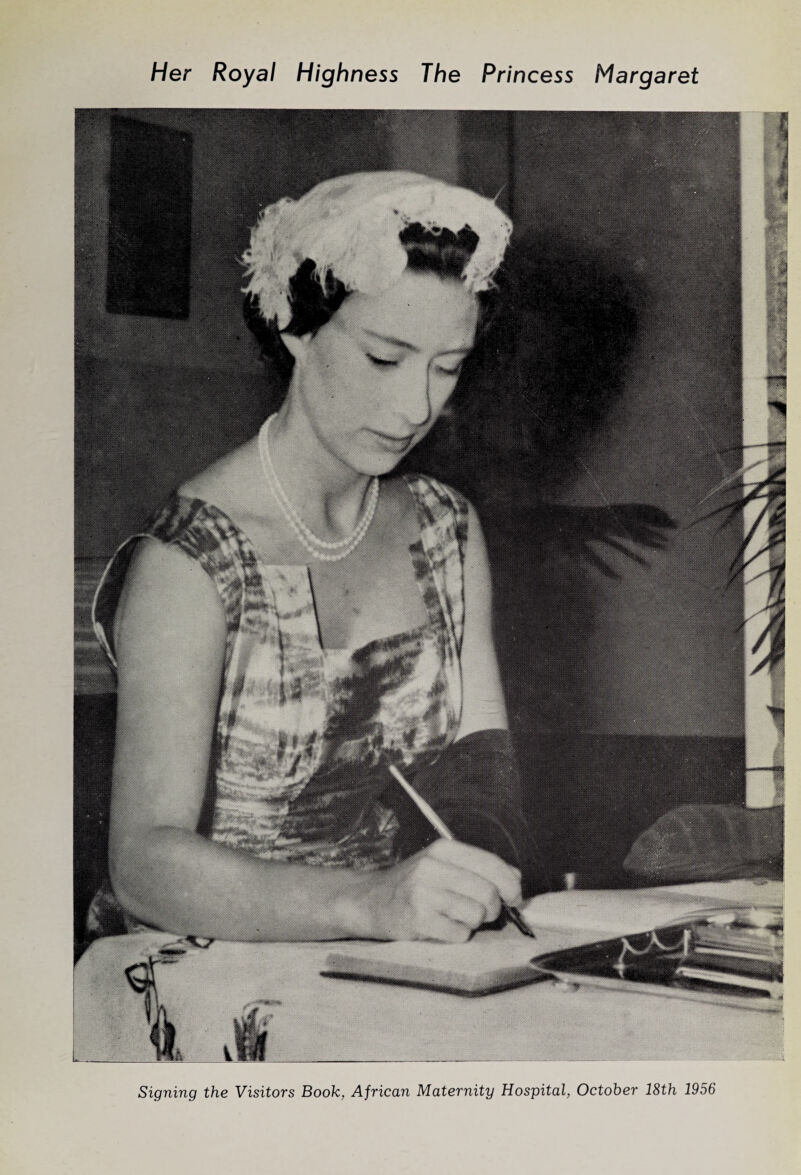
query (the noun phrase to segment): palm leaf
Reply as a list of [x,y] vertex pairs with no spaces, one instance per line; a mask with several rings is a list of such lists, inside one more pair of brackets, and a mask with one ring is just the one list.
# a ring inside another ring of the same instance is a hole
[[[750,673],[754,674],[765,668],[771,669],[783,660],[785,649],[785,619],[786,461],[786,441],[776,440],[727,450],[741,452],[747,459],[739,468],[721,480],[699,503],[699,508],[718,498],[719,504],[696,517],[692,524],[718,519],[717,534],[747,514],[743,536],[729,565],[726,590],[741,577],[748,586],[768,576],[767,602],[738,626],[740,631],[761,616],[769,616],[767,622],[762,624],[750,650],[752,656],[763,655]],[[771,400],[769,405],[786,418],[786,404]],[[769,559],[769,566],[760,569],[756,565]],[[756,452],[760,454],[754,461],[749,458]]]
[[763,557],[771,550],[784,545],[784,536],[782,535],[774,538],[765,543],[746,560],[741,561],[738,565],[731,570],[727,583],[727,587],[731,585],[738,577],[744,573],[746,569],[757,560]]

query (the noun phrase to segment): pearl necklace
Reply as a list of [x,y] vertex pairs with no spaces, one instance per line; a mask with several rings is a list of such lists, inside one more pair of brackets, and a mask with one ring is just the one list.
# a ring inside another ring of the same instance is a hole
[[265,478],[276,499],[284,517],[307,552],[319,561],[334,562],[343,560],[362,542],[373,520],[379,500],[380,484],[378,477],[373,477],[368,494],[368,500],[361,518],[352,532],[342,540],[330,541],[321,539],[308,527],[291,502],[279,479],[272,460],[269,443],[269,432],[274,416],[270,416],[260,430],[258,438],[259,453]]

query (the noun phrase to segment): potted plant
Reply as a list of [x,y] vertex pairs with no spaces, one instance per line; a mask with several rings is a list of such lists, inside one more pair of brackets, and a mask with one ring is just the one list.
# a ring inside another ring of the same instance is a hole
[[722,527],[743,524],[744,536],[729,567],[726,587],[763,581],[762,605],[744,619],[742,626],[750,643],[751,674],[771,674],[773,704],[769,708],[777,728],[778,740],[775,762],[757,765],[750,769],[772,772],[775,786],[775,804],[762,808],[748,808],[732,804],[684,805],[664,815],[637,839],[623,866],[641,882],[672,882],[754,875],[780,876],[783,856],[783,766],[782,743],[784,731],[783,670],[785,652],[786,404],[771,400],[774,419],[773,438],[755,454],[748,448],[744,465],[713,491],[712,497],[724,493],[727,499],[703,515],[703,519],[719,515]]

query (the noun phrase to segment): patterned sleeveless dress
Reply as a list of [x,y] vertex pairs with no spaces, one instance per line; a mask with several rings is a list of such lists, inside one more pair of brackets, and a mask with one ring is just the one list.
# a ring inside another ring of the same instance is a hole
[[438,481],[418,474],[404,477],[416,507],[420,536],[408,549],[427,614],[425,625],[351,650],[325,650],[321,645],[308,567],[265,565],[247,536],[223,511],[204,501],[173,495],[142,530],[121,545],[108,566],[95,597],[94,622],[97,636],[114,666],[111,625],[135,542],[146,536],[176,547],[200,564],[218,590],[227,622],[224,668],[210,765],[208,819],[202,830],[210,839],[266,859],[372,870],[393,862],[396,816],[380,797],[394,786],[386,769],[390,762],[411,773],[433,761],[455,736],[461,713],[460,654],[464,620],[463,568],[467,536],[467,501]]

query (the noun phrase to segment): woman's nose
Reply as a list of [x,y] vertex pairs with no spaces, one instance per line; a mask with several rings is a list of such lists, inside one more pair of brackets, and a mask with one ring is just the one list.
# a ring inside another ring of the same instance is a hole
[[400,399],[399,408],[409,425],[418,428],[427,422],[431,414],[430,385],[430,374],[428,369],[414,373],[406,382]]

